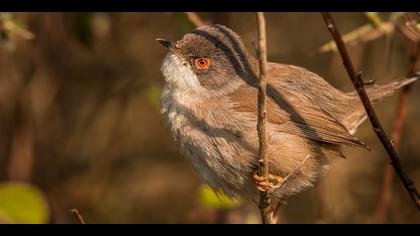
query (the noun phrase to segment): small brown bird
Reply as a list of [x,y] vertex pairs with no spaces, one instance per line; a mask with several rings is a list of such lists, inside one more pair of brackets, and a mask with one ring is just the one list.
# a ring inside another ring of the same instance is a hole
[[[184,156],[188,159],[204,181],[216,191],[222,191],[231,196],[241,195],[251,199],[257,199],[258,193],[255,182],[259,177],[252,175],[257,166],[258,149],[257,118],[258,62],[245,48],[239,36],[227,27],[221,25],[201,26],[186,35],[176,43],[163,39],[156,39],[170,50],[161,68],[165,81],[161,99],[163,113],[174,137]],[[311,186],[328,168],[331,158],[344,157],[340,146],[348,146],[367,149],[369,148],[353,135],[359,126],[366,118],[365,110],[356,92],[344,93],[334,88],[318,75],[301,67],[277,63],[267,63],[267,124],[269,167],[270,178],[274,197],[283,198],[297,193]],[[370,100],[375,103],[384,97],[391,95],[398,89],[415,81],[416,77],[392,82],[382,86],[372,85],[367,88]]]

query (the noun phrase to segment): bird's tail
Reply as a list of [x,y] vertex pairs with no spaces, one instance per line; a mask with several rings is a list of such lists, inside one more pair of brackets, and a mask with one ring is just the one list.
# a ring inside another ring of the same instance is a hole
[[[394,81],[384,85],[374,85],[367,87],[366,86],[366,91],[371,102],[375,103],[379,101],[383,98],[393,95],[397,90],[418,80],[420,79],[420,75],[415,75],[415,76]],[[352,92],[348,94],[352,96],[357,96],[357,92]]]
[[[416,81],[420,79],[420,74],[412,77],[402,79],[394,81],[384,85],[374,85],[366,87],[366,91],[371,102],[375,103],[386,97],[393,95],[397,90]],[[358,102],[356,107],[347,117],[343,122],[343,123],[347,128],[351,134],[355,133],[360,125],[366,119],[366,115],[365,110],[361,103],[360,104],[360,99],[356,91],[347,94],[354,97]]]

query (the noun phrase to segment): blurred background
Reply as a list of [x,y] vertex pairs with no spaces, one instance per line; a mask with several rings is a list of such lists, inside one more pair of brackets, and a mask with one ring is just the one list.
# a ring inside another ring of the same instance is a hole
[[[70,209],[77,208],[87,223],[260,223],[259,212],[255,203],[237,202],[218,198],[201,183],[188,162],[180,155],[160,114],[160,91],[163,84],[160,67],[167,50],[154,40],[159,37],[176,40],[194,28],[186,14],[180,13],[0,13],[0,223],[80,223]],[[393,178],[384,194],[383,183],[388,159],[369,123],[365,122],[356,135],[372,148],[372,152],[346,148],[347,159],[336,160],[327,175],[313,188],[288,200],[281,212],[280,223],[420,223],[419,214],[398,179]],[[405,14],[377,13],[334,13],[333,17],[348,42],[348,49],[356,69],[363,71],[366,79],[374,79],[378,85],[406,75],[414,63],[412,50],[416,34],[412,38],[396,26],[398,22],[407,21]],[[341,90],[351,91],[352,87],[337,52],[327,44],[332,39],[319,13],[266,13],[269,61],[299,65],[313,71]],[[420,106],[415,102],[420,100],[420,82],[411,87],[405,123],[402,129],[400,149],[402,161],[417,187],[420,188]],[[197,13],[206,23],[221,23],[231,28],[241,36],[247,48],[255,54],[251,43],[256,40],[256,19],[254,13]],[[385,129],[391,134],[399,100],[397,95],[376,105],[376,110]]]

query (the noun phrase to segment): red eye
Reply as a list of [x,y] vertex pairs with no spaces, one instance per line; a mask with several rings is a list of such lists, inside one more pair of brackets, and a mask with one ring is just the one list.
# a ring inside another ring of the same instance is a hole
[[195,61],[195,67],[200,70],[207,69],[208,69],[208,68],[210,64],[210,59],[203,57],[199,57],[201,58],[196,58]]

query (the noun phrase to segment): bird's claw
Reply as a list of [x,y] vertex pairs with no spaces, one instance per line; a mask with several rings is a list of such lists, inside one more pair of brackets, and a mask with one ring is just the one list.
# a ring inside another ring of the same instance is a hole
[[270,174],[269,173],[267,177],[263,177],[258,175],[257,171],[254,171],[253,174],[253,179],[255,180],[257,188],[260,191],[267,191],[271,192],[278,188],[283,183],[284,179],[283,177],[275,175]]

